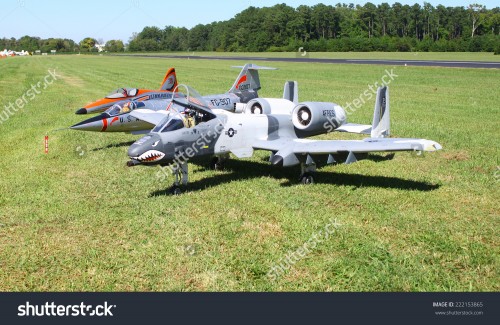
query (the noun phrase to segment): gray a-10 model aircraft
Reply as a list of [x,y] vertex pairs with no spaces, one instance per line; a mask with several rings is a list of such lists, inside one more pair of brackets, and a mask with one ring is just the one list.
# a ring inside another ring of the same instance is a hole
[[[130,113],[134,110],[139,108],[157,111],[157,115],[163,118],[164,116],[162,111],[166,111],[173,95],[172,91],[161,93],[147,93],[131,100],[122,101],[115,104],[103,113],[99,115],[85,120],[70,127],[70,129],[85,131],[104,132],[122,132],[136,134],[141,134],[148,133],[155,125],[143,120],[133,117]],[[230,90],[223,94],[212,95],[204,96],[203,99],[215,108],[234,111],[236,104],[246,103],[251,100],[258,97],[258,92],[261,88],[258,70],[275,70],[275,68],[264,67],[251,64],[247,64],[242,67],[237,67],[242,69]]]
[[[149,134],[132,144],[128,151],[129,158],[127,166],[144,165],[169,165],[176,178],[170,192],[180,194],[180,178],[185,186],[188,180],[188,160],[194,160],[203,156],[214,155],[219,163],[228,158],[230,152],[239,158],[252,157],[254,150],[266,150],[271,152],[270,163],[277,166],[288,166],[301,165],[301,182],[305,184],[313,183],[316,164],[343,162],[347,164],[355,162],[370,152],[403,151],[435,151],[442,148],[440,144],[431,140],[404,138],[388,138],[390,131],[389,91],[387,87],[378,88],[372,125],[347,124],[345,110],[335,103],[323,102],[305,102],[299,103],[284,99],[255,98],[244,105],[237,105],[237,109],[242,110],[242,115],[216,108],[206,103],[196,91],[184,85],[178,86],[186,88],[186,96],[172,98],[172,109],[156,126]],[[371,135],[363,140],[309,140],[303,138],[327,133],[332,130]],[[135,117],[154,123],[150,111],[138,109],[130,114]],[[286,82],[285,91],[288,86],[297,98],[296,83]],[[254,114],[257,109],[263,114]]]

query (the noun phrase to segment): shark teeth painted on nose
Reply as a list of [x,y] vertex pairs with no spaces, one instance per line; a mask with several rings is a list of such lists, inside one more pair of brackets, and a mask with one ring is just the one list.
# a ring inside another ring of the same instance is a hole
[[142,162],[152,162],[160,160],[165,156],[165,154],[159,151],[155,150],[148,150],[148,151],[144,153],[138,157],[133,157],[131,158]]

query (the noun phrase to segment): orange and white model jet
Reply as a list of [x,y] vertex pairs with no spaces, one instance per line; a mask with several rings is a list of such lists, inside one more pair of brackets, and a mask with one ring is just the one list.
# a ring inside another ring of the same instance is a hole
[[177,85],[177,80],[175,70],[175,68],[170,68],[167,72],[159,89],[155,90],[134,88],[120,88],[113,91],[103,98],[97,100],[77,110],[75,114],[82,114],[102,112],[109,108],[117,102],[129,99],[132,100],[136,97],[140,96],[143,98],[149,95],[153,98],[160,98],[173,90]]

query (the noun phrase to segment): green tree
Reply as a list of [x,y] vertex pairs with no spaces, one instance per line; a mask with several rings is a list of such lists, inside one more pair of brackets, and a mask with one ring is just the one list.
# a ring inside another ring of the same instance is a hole
[[85,37],[79,44],[81,49],[85,51],[90,52],[94,50],[96,42],[98,42],[93,38],[89,37]]
[[[429,51],[492,51],[500,36],[500,8],[467,10],[463,7],[447,7],[440,5],[433,7],[430,3],[403,5],[397,2],[392,5],[384,2],[378,5],[368,2],[363,5],[345,4],[338,3],[334,6],[321,4],[311,6],[303,5],[294,8],[284,4],[260,8],[251,6],[237,14],[230,20],[203,25],[199,24],[190,29],[168,26],[162,29],[153,26],[147,27],[131,38],[128,49],[132,51],[151,51],[160,50],[181,51],[188,50],[243,51],[294,51],[303,45],[309,51],[368,51],[372,50],[385,51],[408,51],[412,50]],[[476,23],[471,24],[471,14],[479,13]]]
[[39,49],[39,44],[40,38],[36,37],[33,37],[26,35],[17,40],[17,47],[19,50],[23,50],[31,52],[33,52]]
[[123,52],[124,48],[124,45],[122,41],[120,40],[110,40],[106,42],[105,46],[105,50],[109,52]]
[[476,3],[474,4],[470,4],[468,7],[468,11],[470,16],[471,24],[472,22],[471,33],[471,37],[473,38],[476,31],[478,27],[481,23],[481,13],[484,9],[484,6]]

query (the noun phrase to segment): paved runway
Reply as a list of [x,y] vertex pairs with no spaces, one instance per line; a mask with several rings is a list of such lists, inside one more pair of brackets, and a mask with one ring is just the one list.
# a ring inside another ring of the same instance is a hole
[[450,61],[428,60],[382,60],[376,59],[372,60],[368,59],[327,59],[304,57],[288,58],[266,57],[257,57],[243,56],[239,57],[223,56],[194,56],[172,55],[119,55],[122,56],[133,56],[153,58],[189,59],[216,60],[232,60],[255,61],[291,62],[308,63],[348,64],[365,64],[409,66],[445,67],[474,68],[500,69],[500,62],[463,61]]

